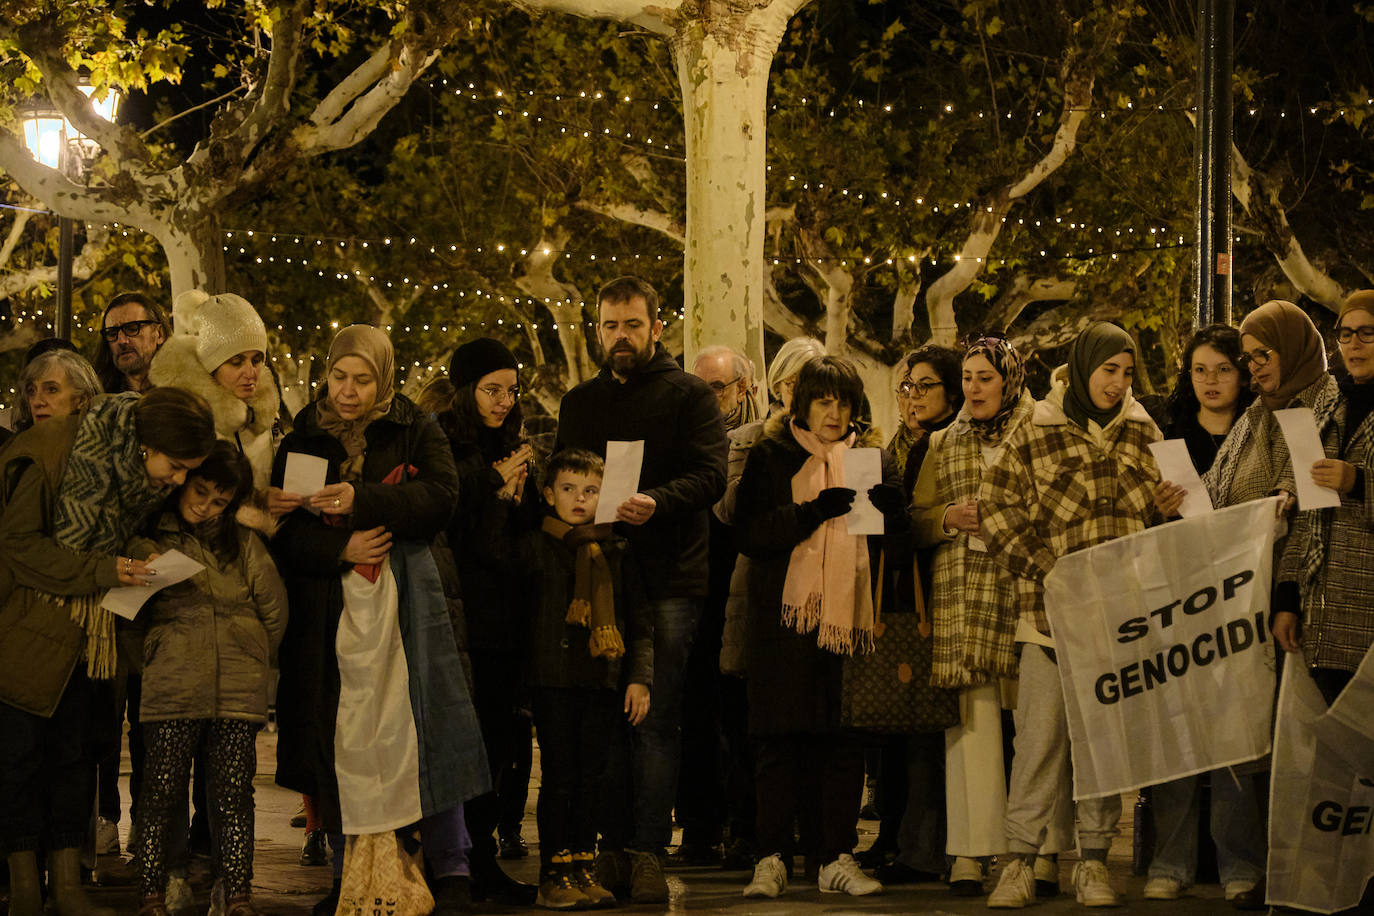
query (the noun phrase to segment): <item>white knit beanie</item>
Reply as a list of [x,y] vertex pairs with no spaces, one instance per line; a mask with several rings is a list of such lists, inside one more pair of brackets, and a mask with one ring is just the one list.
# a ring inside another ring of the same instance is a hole
[[267,354],[267,335],[264,323],[251,304],[238,295],[228,293],[212,296],[200,290],[189,290],[176,297],[173,306],[174,334],[195,336],[198,360],[208,373],[212,373],[230,358],[242,352],[256,350]]

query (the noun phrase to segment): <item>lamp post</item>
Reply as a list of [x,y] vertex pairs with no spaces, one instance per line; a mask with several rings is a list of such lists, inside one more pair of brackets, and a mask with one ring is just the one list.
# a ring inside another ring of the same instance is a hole
[[[99,151],[98,144],[75,129],[65,115],[45,98],[39,97],[20,107],[19,116],[27,149],[36,160],[72,179],[82,179],[89,164]],[[54,336],[71,340],[71,311],[74,219],[59,215],[58,284]],[[119,92],[108,88],[103,99],[92,98],[95,89],[83,78],[78,88],[91,100],[95,114],[108,121],[113,121],[120,102]]]

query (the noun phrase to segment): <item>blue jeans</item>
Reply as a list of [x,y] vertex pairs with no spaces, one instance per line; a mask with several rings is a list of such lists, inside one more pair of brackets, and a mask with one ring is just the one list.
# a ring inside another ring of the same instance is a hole
[[650,711],[643,723],[630,731],[627,744],[614,749],[609,767],[609,785],[630,785],[629,798],[610,798],[602,847],[606,849],[628,848],[663,855],[671,840],[673,807],[676,796],[680,762],[682,695],[687,663],[704,599],[693,597],[669,597],[650,602],[654,628],[654,656]]
[[[1267,852],[1265,823],[1262,815],[1258,776],[1254,775],[1235,777],[1226,768],[1211,772],[1211,835],[1217,847],[1219,877],[1223,884],[1233,881],[1257,881],[1264,876]],[[1155,853],[1148,870],[1149,877],[1169,877],[1189,886],[1196,876],[1199,805],[1199,777],[1192,776],[1151,787],[1151,797],[1157,836]]]

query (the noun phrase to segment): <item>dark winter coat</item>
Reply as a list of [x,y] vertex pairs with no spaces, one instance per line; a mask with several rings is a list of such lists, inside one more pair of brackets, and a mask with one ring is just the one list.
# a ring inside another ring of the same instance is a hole
[[571,390],[562,400],[555,451],[568,447],[579,447],[605,456],[607,440],[646,442],[638,491],[653,498],[657,507],[649,521],[639,526],[618,525],[618,531],[628,538],[651,600],[668,597],[704,597],[708,590],[708,511],[725,491],[727,442],[719,405],[707,383],[681,369],[660,343],[648,365],[621,384],[608,369]]
[[[318,798],[326,828],[337,829],[340,823],[334,762],[334,735],[340,684],[335,644],[343,603],[341,576],[348,567],[339,559],[353,531],[384,525],[393,535],[392,568],[399,559],[398,543],[429,545],[445,529],[456,503],[458,481],[448,443],[435,422],[421,414],[411,401],[397,394],[387,415],[372,422],[366,429],[367,445],[361,479],[354,482],[354,508],[347,527],[331,527],[302,507],[285,516],[271,546],[288,588],[290,616],[279,654],[281,672],[277,700],[279,725],[277,784]],[[336,483],[346,454],[339,441],[320,427],[314,403],[297,415],[294,431],[284,439],[273,467],[273,485],[281,486],[288,454],[295,451],[322,457],[330,463],[326,483]],[[416,590],[441,605],[444,597],[438,574],[431,571],[410,590],[404,569],[396,569],[402,603]],[[486,786],[486,765],[475,730],[463,739],[477,748],[478,767],[470,757],[462,761],[460,778],[471,784]],[[446,764],[432,759],[425,732],[447,724],[426,719],[430,712],[422,702],[414,708],[424,767]],[[454,666],[459,664],[449,621],[443,620],[445,644],[435,643],[436,634],[428,629],[419,635]],[[428,696],[423,680],[438,675],[426,666],[411,662],[412,698]],[[400,465],[414,466],[418,471],[401,484],[382,484],[383,478]],[[409,658],[414,635],[402,627]]]
[[528,625],[532,598],[531,579],[520,566],[520,543],[542,518],[538,479],[532,474],[527,478],[520,502],[502,498],[497,493],[505,483],[493,463],[507,457],[508,452],[501,444],[498,430],[480,430],[476,439],[460,439],[456,429],[441,416],[459,479],[458,507],[448,526],[447,541],[457,568],[467,629],[466,642],[468,651],[519,651]]
[[[845,656],[818,648],[816,633],[801,634],[782,623],[782,594],[792,550],[818,527],[792,500],[791,481],[810,455],[794,438],[784,416],[767,420],[764,436],[751,448],[738,490],[734,524],[741,552],[749,558],[748,696],[750,733],[755,735],[824,734],[838,732],[841,727],[841,688]],[[900,488],[901,479],[893,460],[883,451],[883,482]],[[871,574],[876,582],[879,551],[886,536],[868,538]],[[879,447],[882,441],[870,432],[855,447]],[[889,522],[889,531],[896,536],[906,535]]]
[[626,556],[627,541],[618,537],[599,543],[610,568],[613,581],[616,624],[626,648],[625,656],[614,661],[592,657],[588,647],[589,629],[564,622],[575,586],[575,551],[559,538],[541,530],[529,535],[529,575],[536,585],[536,604],[529,644],[530,686],[537,688],[595,688],[618,689],[631,682],[651,686],[653,677],[653,621],[637,572]]
[[137,537],[128,545],[128,555],[137,559],[176,549],[205,568],[187,581],[158,592],[140,612],[136,621],[143,629],[141,722],[177,719],[234,719],[265,722],[267,718],[269,661],[281,640],[287,617],[285,589],[272,558],[259,536],[245,528],[238,528],[239,554],[232,560],[223,560],[209,550],[171,511],[161,516],[151,537]]
[[40,716],[53,715],[86,642],[83,629],[72,622],[69,608],[53,600],[53,595],[72,596],[88,594],[119,585],[111,557],[73,552],[58,545],[52,535],[58,488],[80,424],[80,416],[45,420],[11,439],[0,458],[0,701]]

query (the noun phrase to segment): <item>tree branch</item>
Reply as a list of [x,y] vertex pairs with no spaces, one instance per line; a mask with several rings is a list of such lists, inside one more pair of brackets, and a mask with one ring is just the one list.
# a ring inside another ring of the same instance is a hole
[[246,159],[248,155],[279,120],[289,113],[291,96],[297,79],[301,48],[302,31],[308,4],[303,0],[296,0],[273,25],[268,69],[261,93],[235,132],[236,137],[243,142],[240,154]]
[[[103,227],[88,226],[86,242],[72,264],[72,275],[74,280],[84,280],[90,277],[100,265],[106,254],[109,235]],[[0,299],[4,299],[41,285],[54,285],[57,281],[58,265],[45,265],[26,270],[0,276]]]
[[[362,93],[353,97],[351,105],[334,120],[325,121],[313,114],[309,124],[297,128],[293,133],[293,139],[303,155],[312,156],[353,146],[369,134],[384,115],[398,103],[413,83],[438,56],[439,51],[403,46],[385,74]],[[335,99],[333,104],[347,103],[347,99]],[[334,97],[333,92],[326,102]]]
[[573,205],[577,208],[612,219],[651,229],[660,233],[678,245],[686,247],[686,227],[666,213],[661,211],[644,209],[631,204],[615,203],[606,203],[589,200],[579,200]]
[[1231,169],[1233,193],[1237,201],[1259,230],[1262,242],[1274,257],[1280,269],[1298,291],[1333,311],[1339,311],[1346,292],[1329,274],[1310,260],[1288,221],[1285,208],[1280,200],[1278,183],[1250,166],[1238,148],[1233,143]]
[[128,196],[128,204],[107,199],[116,192],[103,193],[98,189],[88,189],[70,180],[59,171],[38,163],[11,131],[0,129],[0,166],[29,194],[60,215],[89,222],[124,222],[146,229],[152,218],[152,211],[143,204],[143,188],[135,188]]
[[1076,281],[1053,277],[1032,279],[1028,274],[1018,273],[1014,278],[1011,286],[1005,289],[993,303],[985,319],[985,328],[1007,330],[1019,319],[1023,311],[1033,303],[1046,301],[1069,300],[1077,293]]
[[663,36],[671,35],[673,31],[666,19],[679,8],[683,0],[662,0],[658,3],[652,3],[645,0],[510,0],[510,5],[528,11],[556,12],[567,13],[583,17],[633,23],[647,30]]
[[[1076,147],[1077,136],[1092,100],[1097,57],[1094,49],[1085,49],[1074,46],[1068,50],[1060,71],[1064,95],[1055,136],[1050,149],[1017,180],[1010,183],[979,206],[954,267],[932,283],[925,297],[934,342],[950,346],[958,337],[958,325],[954,310],[954,299],[966,290],[983,270],[988,256],[1004,225],[1004,218],[1015,201],[1030,193],[1063,164]],[[1109,43],[1119,40],[1124,20],[1118,15],[1102,40]]]
[[11,226],[4,243],[0,247],[0,269],[4,268],[8,263],[19,240],[23,235],[25,229],[34,214],[27,210],[15,211],[15,221]]

